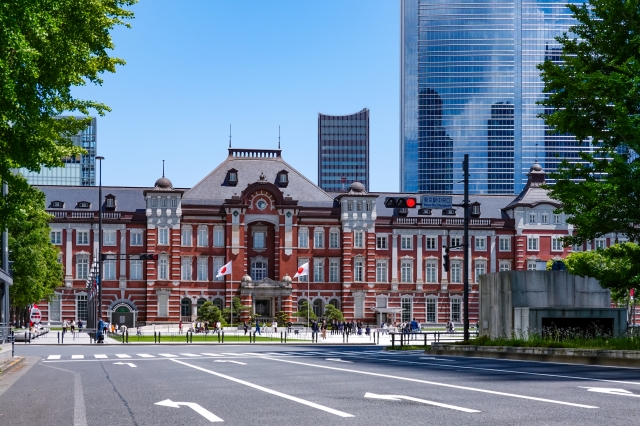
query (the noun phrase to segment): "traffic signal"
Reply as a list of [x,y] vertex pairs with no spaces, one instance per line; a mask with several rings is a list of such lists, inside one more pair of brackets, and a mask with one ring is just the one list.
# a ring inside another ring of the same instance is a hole
[[158,255],[156,254],[140,254],[140,259],[143,260],[156,260],[158,259]]
[[450,261],[449,256],[449,249],[447,248],[445,248],[445,253],[443,257],[443,268],[445,272],[449,272]]
[[417,198],[413,197],[386,197],[384,203],[385,207],[390,208],[416,208],[418,203],[417,202]]

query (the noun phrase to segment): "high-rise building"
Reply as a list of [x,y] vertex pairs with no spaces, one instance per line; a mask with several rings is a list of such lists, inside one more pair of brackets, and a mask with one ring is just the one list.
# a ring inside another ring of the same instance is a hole
[[18,169],[18,172],[22,174],[31,185],[63,185],[86,186],[96,186],[95,161],[95,157],[97,153],[97,120],[93,116],[89,125],[83,130],[70,138],[75,146],[80,146],[86,150],[87,154],[63,158],[64,167],[46,168],[42,168],[40,172],[33,172],[23,168]]
[[463,191],[462,161],[464,154],[470,154],[470,193],[512,194],[520,192],[526,183],[528,167],[537,160],[549,172],[553,172],[562,159],[578,159],[578,152],[585,149],[572,136],[552,132],[537,115],[545,112],[544,107],[535,103],[545,98],[540,72],[536,67],[546,59],[559,61],[561,49],[555,39],[575,23],[565,0],[547,0],[543,2],[528,2],[520,0],[463,0],[453,3],[448,0],[401,0],[401,114],[400,191],[405,192],[459,193]]
[[357,181],[361,182],[369,190],[369,109],[366,108],[354,114],[337,116],[333,115],[318,114],[318,186],[328,192],[346,192],[352,182]]

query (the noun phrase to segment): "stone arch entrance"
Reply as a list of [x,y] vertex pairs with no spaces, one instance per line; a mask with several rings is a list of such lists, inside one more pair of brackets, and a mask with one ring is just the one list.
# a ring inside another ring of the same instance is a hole
[[127,300],[120,300],[112,303],[108,310],[110,321],[118,328],[123,325],[129,328],[135,327],[138,312],[134,303]]

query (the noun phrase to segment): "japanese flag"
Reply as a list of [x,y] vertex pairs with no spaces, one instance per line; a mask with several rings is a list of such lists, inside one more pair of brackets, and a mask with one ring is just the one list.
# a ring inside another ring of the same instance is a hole
[[307,262],[302,265],[299,266],[295,275],[294,274],[294,278],[301,276],[303,276],[308,275],[309,263],[310,262]]
[[218,278],[222,276],[227,275],[232,273],[232,262],[230,261],[219,269],[217,273],[216,278]]

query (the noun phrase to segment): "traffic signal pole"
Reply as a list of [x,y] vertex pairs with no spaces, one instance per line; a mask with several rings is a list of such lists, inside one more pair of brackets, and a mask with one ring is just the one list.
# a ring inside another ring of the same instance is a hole
[[463,259],[463,279],[464,291],[463,295],[464,311],[464,340],[468,341],[470,337],[469,334],[469,318],[468,314],[469,310],[469,251],[470,247],[469,240],[469,223],[470,219],[469,212],[470,205],[469,194],[469,154],[464,154],[463,166],[464,182],[464,198],[463,202],[464,214],[464,239],[463,248],[464,252]]

